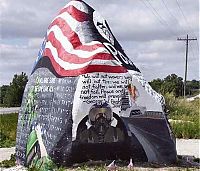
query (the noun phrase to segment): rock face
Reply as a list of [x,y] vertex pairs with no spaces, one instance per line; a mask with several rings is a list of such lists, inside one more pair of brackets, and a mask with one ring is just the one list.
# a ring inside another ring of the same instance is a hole
[[134,161],[154,161],[163,163],[170,163],[176,161],[176,152],[175,145],[167,119],[164,112],[165,105],[163,97],[154,91],[144,78],[139,70],[127,56],[112,33],[106,21],[92,8],[83,1],[71,1],[64,7],[50,25],[44,39],[31,75],[25,90],[22,105],[20,109],[17,136],[16,155],[18,164],[29,166],[32,165],[45,169],[54,167],[56,165],[65,165],[80,161],[91,159],[128,159],[133,158]]

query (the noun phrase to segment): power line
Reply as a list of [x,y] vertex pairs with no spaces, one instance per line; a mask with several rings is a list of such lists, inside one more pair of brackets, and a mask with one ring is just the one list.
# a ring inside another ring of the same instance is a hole
[[173,18],[175,20],[179,27],[177,27],[177,30],[180,30],[180,32],[184,31],[182,32],[187,33],[186,29],[183,27],[184,28],[180,27],[180,25],[178,20],[173,13],[169,8],[165,0],[160,1],[164,4],[164,6],[170,15],[172,19]]
[[153,14],[158,20],[162,25],[165,25],[163,21],[162,22],[162,18],[153,11],[152,11],[151,7],[150,9],[149,6],[144,2],[146,1],[142,0],[141,1]]
[[[178,6],[178,8],[179,8],[184,19],[186,24],[187,24],[188,28],[189,28],[189,24],[187,19],[183,11],[181,6],[178,1],[179,0],[176,0],[176,2]],[[194,53],[192,45],[190,43],[190,45],[192,52],[193,58],[195,56]],[[194,33],[193,34],[196,36]],[[189,31],[189,29],[187,30]],[[196,38],[195,40],[197,40]],[[190,29],[191,29],[191,28],[190,27]],[[198,42],[197,43],[198,45]]]
[[178,22],[177,18],[176,18],[168,7],[165,1],[166,0],[162,0],[162,2],[170,15],[172,15],[170,16],[176,20],[176,22]]
[[[153,14],[164,27],[165,25],[165,27],[168,31],[169,33],[174,35],[175,37],[176,35],[176,34],[171,28],[169,25],[163,18],[156,9],[157,8],[152,7],[154,6],[147,0],[142,0],[141,1]],[[167,25],[168,28],[166,28]],[[144,2],[146,1],[147,3]],[[148,6],[147,4],[148,2]]]
[[182,14],[187,24],[187,19],[183,12],[183,11],[178,1],[179,0],[176,0],[176,2],[178,6],[178,7]]
[[189,41],[196,40],[198,39],[196,38],[189,38],[188,35],[188,33],[186,38],[177,38],[178,41],[186,41],[186,54],[185,52],[186,56],[185,67],[185,71],[184,86],[184,99],[186,96],[186,86],[187,76],[187,72],[188,58],[188,47]]
[[[173,14],[168,7],[168,6],[165,0],[162,0],[162,2],[164,5],[164,6],[168,12],[171,16],[172,17],[177,21],[178,24],[179,22],[175,16],[174,14],[173,16]],[[188,25],[186,26],[189,26],[188,21],[186,17],[187,16],[185,16],[180,4],[179,4],[178,0],[176,0],[176,2],[181,13],[184,19],[186,24]],[[195,58],[194,50],[192,44],[190,44],[190,46],[193,58]],[[189,29],[186,30],[184,27],[180,27],[180,32],[182,29],[185,33],[189,32]],[[196,41],[194,42],[197,42],[197,46],[198,44],[198,42]],[[194,33],[193,34],[196,36]]]
[[[194,49],[192,45],[193,44],[189,44],[189,45],[191,49],[193,58],[195,58],[195,54]],[[197,55],[198,57],[198,54]]]
[[159,13],[153,6],[150,2],[151,1],[146,0],[147,4],[148,3],[155,13],[161,20],[164,24],[165,25],[167,25],[165,21]]
[[[191,29],[191,28],[185,15],[180,4],[178,0],[176,0],[177,5],[184,19],[186,24],[187,24],[187,27],[190,28],[186,30],[190,31],[188,30]],[[196,41],[197,45],[197,49],[199,46],[198,41]],[[193,31],[194,36],[197,37],[195,33]]]

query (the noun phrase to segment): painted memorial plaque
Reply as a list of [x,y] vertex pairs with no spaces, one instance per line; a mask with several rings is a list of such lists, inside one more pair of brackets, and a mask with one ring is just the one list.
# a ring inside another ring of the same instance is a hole
[[173,163],[176,159],[176,152],[174,139],[165,114],[165,107],[164,98],[152,89],[139,70],[127,56],[118,42],[112,33],[106,21],[91,7],[83,1],[70,1],[60,12],[51,23],[48,29],[40,50],[33,70],[25,90],[23,100],[19,114],[16,151],[17,163],[27,166],[36,166],[42,170],[53,168],[57,165],[66,165],[77,162],[93,159],[127,159],[132,158],[137,161],[153,161],[163,163]]

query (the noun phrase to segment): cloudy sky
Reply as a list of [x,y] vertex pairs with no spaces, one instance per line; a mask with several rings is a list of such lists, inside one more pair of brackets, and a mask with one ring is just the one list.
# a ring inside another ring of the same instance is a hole
[[[107,20],[115,36],[118,40],[129,57],[141,71],[147,80],[151,80],[157,78],[163,78],[172,73],[176,74],[183,77],[184,73],[185,57],[185,41],[177,41],[177,37],[185,38],[188,33],[190,38],[199,37],[199,0],[109,0],[84,0],[95,9],[101,13],[103,17]],[[44,35],[49,24],[59,11],[70,0],[48,0],[44,1],[40,0],[0,0],[0,33],[1,37],[0,42],[0,85],[6,84],[10,83],[15,73],[25,72],[29,75],[31,71]],[[189,45],[188,79],[199,79],[199,62],[198,41],[191,41]]]

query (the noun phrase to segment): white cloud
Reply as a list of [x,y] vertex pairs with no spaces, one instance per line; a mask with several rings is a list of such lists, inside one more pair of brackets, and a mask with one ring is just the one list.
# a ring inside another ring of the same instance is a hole
[[[148,4],[146,0],[137,0],[131,1],[117,0],[100,0],[102,1],[87,0],[87,3],[94,7],[94,9],[98,10],[108,22],[115,36],[118,40],[127,54],[140,69],[144,74],[148,80],[159,77],[163,78],[169,74],[175,73],[183,77],[185,60],[185,42],[176,41],[177,37],[185,37],[187,33],[192,37],[198,36],[199,32],[199,27],[198,23],[199,17],[199,12],[198,1],[178,0],[179,4],[182,10],[182,13],[181,11],[176,1],[168,1],[164,0],[168,8],[164,5],[162,0],[149,1],[159,14],[162,19],[164,19],[164,24],[161,24],[160,21],[153,10]],[[50,0],[46,1],[32,0],[0,0],[0,6],[1,16],[0,20],[1,30],[1,38],[0,70],[1,84],[8,84],[15,73],[20,73],[23,71],[29,74],[31,71],[42,41],[43,36],[48,26],[54,17],[63,6],[67,3],[62,0]],[[197,42],[191,41],[189,52],[188,75],[188,79],[199,79],[199,54],[197,44]],[[186,21],[182,14],[183,11],[187,19]],[[145,5],[141,2],[146,2],[146,7]]]
[[37,49],[33,49],[33,48],[29,46],[19,45],[10,45],[0,44],[1,53],[0,62],[0,84],[8,84],[12,79],[14,74],[24,72],[28,74],[30,74],[31,71],[37,54],[38,48]]
[[43,40],[43,38],[32,38],[31,40],[30,38],[28,44],[29,48],[38,49],[38,51]]

